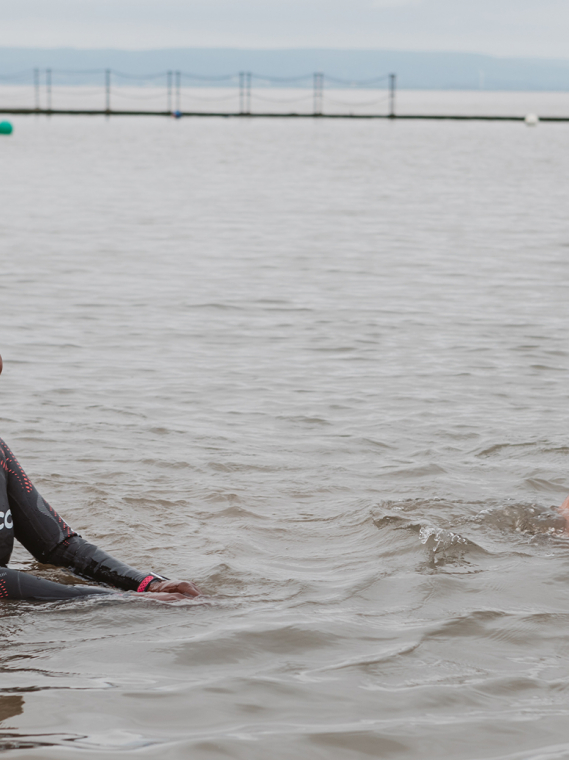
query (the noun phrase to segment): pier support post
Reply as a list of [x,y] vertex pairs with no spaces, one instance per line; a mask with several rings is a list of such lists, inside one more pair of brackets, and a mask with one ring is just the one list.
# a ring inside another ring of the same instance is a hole
[[52,105],[52,72],[51,68],[45,70],[46,82],[46,109],[49,115],[51,115]]
[[105,73],[105,108],[107,119],[110,115],[111,109],[111,70],[106,68]]
[[315,72],[313,78],[313,116],[321,116],[323,111],[323,94],[324,74],[321,72]]
[[175,108],[178,113],[182,112],[181,111],[181,71],[175,71],[175,77],[176,99]]
[[396,117],[396,74],[393,73],[389,75],[389,117],[393,119]]
[[173,73],[170,69],[167,72],[167,109],[168,113],[172,114],[172,83]]
[[251,86],[252,76],[251,72],[239,72],[239,111],[240,115],[247,115],[251,113]]
[[40,72],[38,68],[35,68],[33,73],[34,81],[34,89],[35,109],[38,113],[40,109]]
[[251,96],[252,76],[252,72],[246,72],[246,81],[245,104],[245,113],[250,115],[251,111]]

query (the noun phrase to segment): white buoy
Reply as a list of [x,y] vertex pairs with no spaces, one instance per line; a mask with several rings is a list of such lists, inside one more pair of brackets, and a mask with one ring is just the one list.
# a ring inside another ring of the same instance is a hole
[[539,122],[539,118],[536,114],[532,113],[528,113],[525,118],[525,124],[528,126],[536,126]]

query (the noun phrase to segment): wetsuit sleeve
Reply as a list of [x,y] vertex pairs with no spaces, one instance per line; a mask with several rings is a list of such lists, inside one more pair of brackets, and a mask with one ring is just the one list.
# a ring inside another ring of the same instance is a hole
[[158,579],[164,579],[155,573],[145,573],[137,570],[122,562],[75,534],[70,538],[65,540],[46,555],[43,561],[47,563],[70,568],[79,575],[85,578],[110,585],[122,589],[136,591],[145,579],[149,576],[153,576]]
[[49,504],[45,502],[26,475],[24,471],[7,445],[0,438],[0,445],[3,455],[1,462],[7,476],[7,494],[13,518],[15,537],[38,561],[65,567],[90,580],[101,582],[126,590],[137,590],[140,584],[150,575],[162,580],[160,575],[150,572],[141,572],[120,561],[83,539],[67,525]]
[[114,593],[101,588],[82,586],[69,586],[49,581],[29,574],[3,567],[0,571],[0,599],[22,599],[48,601],[52,601],[98,595],[106,595]]

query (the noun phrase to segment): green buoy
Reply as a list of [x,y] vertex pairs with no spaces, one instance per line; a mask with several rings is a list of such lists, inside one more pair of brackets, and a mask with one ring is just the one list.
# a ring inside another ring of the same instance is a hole
[[0,134],[4,134],[8,135],[12,133],[13,129],[13,127],[11,123],[6,121],[2,121],[1,123],[0,121]]

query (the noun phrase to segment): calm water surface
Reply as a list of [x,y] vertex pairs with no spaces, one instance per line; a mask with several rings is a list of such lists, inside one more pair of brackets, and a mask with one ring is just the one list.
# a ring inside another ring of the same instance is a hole
[[[43,495],[82,534],[135,566],[197,581],[210,600],[170,605],[138,598],[43,604],[7,602],[0,608],[0,747],[7,758],[321,759],[556,760],[569,757],[569,543],[553,508],[569,492],[569,228],[569,127],[563,125],[282,122],[61,119],[16,119],[14,136],[1,140],[0,323],[5,370],[0,383],[0,429]],[[20,547],[12,565],[66,581],[69,573],[38,565]]]

